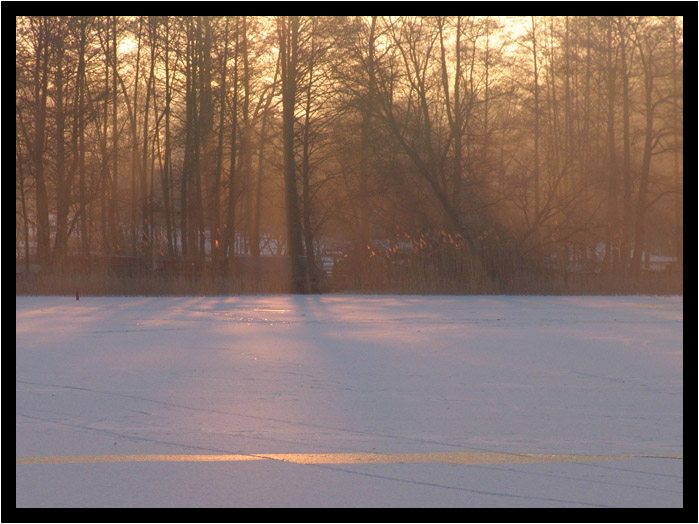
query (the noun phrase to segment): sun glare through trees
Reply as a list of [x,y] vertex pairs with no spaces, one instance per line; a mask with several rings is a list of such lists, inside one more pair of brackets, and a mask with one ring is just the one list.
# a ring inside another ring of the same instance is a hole
[[683,257],[683,20],[681,16],[22,16],[16,17],[16,260],[18,293],[158,294],[357,291],[411,293],[682,293]]

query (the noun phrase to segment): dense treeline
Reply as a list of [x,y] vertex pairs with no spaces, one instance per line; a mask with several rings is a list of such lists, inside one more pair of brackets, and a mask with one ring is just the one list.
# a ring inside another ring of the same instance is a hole
[[202,274],[219,278],[234,275],[237,256],[291,255],[292,292],[317,291],[309,269],[333,257],[334,289],[407,290],[473,292],[547,292],[554,277],[565,284],[584,277],[599,283],[597,291],[639,290],[649,278],[653,254],[674,257],[674,284],[681,287],[682,251],[683,46],[681,17],[504,17],[460,16],[402,17],[25,16],[16,18],[16,254],[19,265],[40,264],[44,272],[58,273],[78,259],[126,255],[147,260],[187,260]]

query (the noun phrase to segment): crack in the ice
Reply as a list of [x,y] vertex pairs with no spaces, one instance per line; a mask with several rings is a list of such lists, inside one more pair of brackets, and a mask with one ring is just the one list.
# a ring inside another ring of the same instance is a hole
[[594,507],[603,507],[610,508],[616,506],[611,506],[584,502],[534,496],[519,495],[509,493],[480,490],[458,486],[453,486],[423,481],[413,480],[359,471],[356,471],[335,466],[330,466],[322,464],[307,464],[307,466],[316,467],[337,471],[370,477],[412,484],[467,492],[497,497],[507,497],[530,500],[537,500],[570,504],[577,504]]
[[[664,474],[630,469],[611,466],[606,466],[598,464],[594,464],[590,463],[589,466],[593,467],[602,468],[641,474],[671,478],[679,479],[683,479],[683,476]],[[632,456],[635,458],[649,458],[660,459],[683,460],[683,457],[678,456],[660,455],[653,455],[640,454]]]
[[[352,429],[331,427],[311,423],[245,414],[235,412],[193,407],[190,406],[119,393],[96,390],[73,386],[65,386],[53,384],[34,383],[17,379],[16,382],[28,384],[44,386],[61,387],[72,389],[125,397],[182,409],[228,415],[259,420],[284,423],[293,425],[360,435],[367,435],[373,437],[390,438],[405,441],[456,448],[469,451],[492,452],[493,450],[489,449],[444,442],[428,439],[383,433],[365,431]],[[515,456],[525,456],[528,454],[509,452],[500,452]],[[606,466],[594,465],[596,467],[604,467]]]
[[[631,488],[651,490],[676,494],[681,494],[682,492],[660,488],[636,485],[622,483],[609,481],[602,481],[549,473],[543,473],[531,471],[525,471],[513,468],[511,465],[506,467],[475,465],[471,465],[471,467],[498,471],[507,471],[511,473],[518,473],[522,475],[529,475],[562,479],[608,485],[627,487]],[[595,464],[588,462],[574,462],[578,464],[594,466]]]
[[[594,504],[583,502],[541,497],[528,496],[479,490],[457,486],[453,486],[423,481],[414,480],[351,470],[340,467],[321,464],[304,464],[304,466],[317,467],[347,473],[411,484],[463,491],[479,494],[498,497],[507,497],[531,500],[538,500],[571,504],[578,504],[595,507],[614,507],[598,504]],[[160,440],[121,434],[110,430],[50,420],[24,414],[20,416],[71,427],[114,435],[124,438],[174,446],[187,449],[193,449],[205,451],[213,451],[219,453],[233,453],[289,464],[295,463],[263,454],[235,452],[200,446],[188,445]]]
[[[594,507],[615,507],[607,505],[544,497],[520,495],[508,493],[488,491],[415,480],[350,470],[345,468],[323,464],[303,464],[306,466],[315,467],[376,478],[412,484],[467,492],[496,497],[506,497],[530,500],[537,500],[570,504],[577,504]],[[62,422],[24,414],[18,414],[24,417],[65,426],[117,436],[121,438],[174,446],[180,448],[221,453],[230,453],[237,454],[285,463],[293,463],[286,460],[259,453],[253,453],[220,449],[168,441],[125,434],[106,429]],[[682,478],[671,475],[664,475],[612,467],[611,469],[677,478]],[[577,464],[596,467],[606,467],[586,462],[577,462]],[[630,486],[628,487],[645,488],[642,486]],[[676,458],[674,457],[656,457],[660,458]],[[520,455],[513,452],[512,455]],[[601,482],[607,484],[617,484],[611,483]]]
[[400,436],[341,428],[337,428],[302,422],[268,417],[264,417],[253,415],[195,407],[152,399],[138,396],[79,387],[50,384],[35,383],[21,380],[15,380],[18,382],[28,384],[46,386],[61,387],[78,390],[130,398],[177,408],[228,415],[267,421],[277,422],[294,425],[334,431],[340,431],[348,433],[378,437],[384,437],[445,446],[468,450],[483,451],[491,451],[477,448],[470,448],[457,444],[445,443],[422,438]]

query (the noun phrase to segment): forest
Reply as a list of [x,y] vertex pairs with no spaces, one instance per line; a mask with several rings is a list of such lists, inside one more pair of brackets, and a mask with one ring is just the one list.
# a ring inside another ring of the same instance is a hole
[[18,293],[152,294],[267,292],[339,292],[561,294],[683,293],[683,18],[672,16],[16,16],[16,257]]

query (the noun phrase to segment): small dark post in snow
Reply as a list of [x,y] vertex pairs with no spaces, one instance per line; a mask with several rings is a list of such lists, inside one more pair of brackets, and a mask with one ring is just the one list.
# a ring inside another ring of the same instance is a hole
[[76,290],[76,294],[75,297],[76,295],[76,300],[79,300],[79,295],[78,290]]

